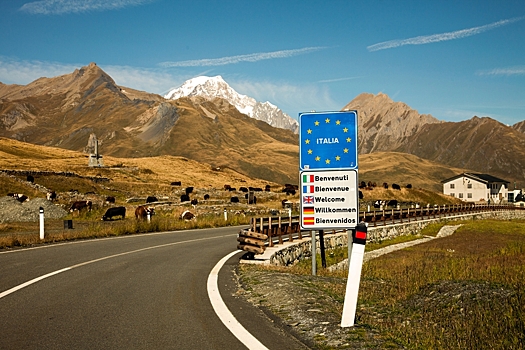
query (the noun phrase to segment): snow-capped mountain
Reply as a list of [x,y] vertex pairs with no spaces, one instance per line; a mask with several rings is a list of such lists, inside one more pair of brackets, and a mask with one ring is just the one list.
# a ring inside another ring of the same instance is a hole
[[264,121],[274,127],[292,130],[294,133],[298,133],[298,122],[283,112],[277,107],[269,102],[260,103],[253,98],[245,95],[239,94],[224,81],[221,76],[209,77],[205,76],[201,76],[188,80],[178,88],[172,90],[165,95],[164,98],[174,100],[183,97],[196,96],[200,96],[212,99],[218,97],[226,100],[237,108],[240,112],[258,120]]

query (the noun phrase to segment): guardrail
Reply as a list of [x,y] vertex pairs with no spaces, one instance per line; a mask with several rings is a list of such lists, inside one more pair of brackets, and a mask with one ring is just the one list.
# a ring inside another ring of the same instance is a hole
[[[519,210],[525,210],[525,208],[517,207],[510,205],[466,204],[450,205],[414,208],[386,209],[360,212],[359,221],[368,223],[372,227],[382,226],[390,224],[401,223],[406,223],[424,220],[441,218],[465,214],[472,214],[490,211]],[[268,217],[252,218],[248,229],[241,229],[238,238],[239,244],[236,248],[257,254],[262,254],[266,246],[272,247],[276,244],[283,244],[283,237],[287,238],[287,242],[293,242],[294,238],[302,239],[302,234],[299,215],[294,216],[280,217]],[[342,230],[325,230],[326,234],[334,233]]]

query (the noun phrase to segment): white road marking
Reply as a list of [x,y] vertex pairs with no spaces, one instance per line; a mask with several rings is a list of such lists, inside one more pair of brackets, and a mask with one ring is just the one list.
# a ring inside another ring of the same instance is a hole
[[239,252],[241,250],[236,250],[221,259],[215,266],[210,273],[207,282],[207,286],[209,298],[215,312],[222,322],[238,340],[242,342],[249,350],[269,350],[265,346],[242,326],[228,309],[220,294],[218,286],[218,275],[220,270],[228,259]]
[[184,241],[176,242],[155,246],[143,248],[127,252],[112,255],[88,261],[70,266],[41,276],[21,284],[10,289],[0,293],[0,299],[21,289],[31,285],[49,277],[56,275],[69,270],[90,264],[113,258],[153,249],[186,243],[194,242],[213,239],[221,238],[231,236],[231,234],[227,234],[229,235],[225,235],[208,238],[203,238]]

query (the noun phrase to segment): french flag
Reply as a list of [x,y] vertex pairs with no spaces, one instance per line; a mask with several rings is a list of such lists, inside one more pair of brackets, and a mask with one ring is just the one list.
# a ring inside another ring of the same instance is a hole
[[314,193],[314,186],[303,186],[303,193]]

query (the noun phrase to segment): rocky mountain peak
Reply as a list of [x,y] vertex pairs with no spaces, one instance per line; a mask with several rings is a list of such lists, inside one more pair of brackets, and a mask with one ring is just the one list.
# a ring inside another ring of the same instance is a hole
[[375,95],[368,93],[364,93],[359,95],[342,109],[345,110],[358,110],[359,140],[359,151],[362,153],[369,153],[394,149],[420,130],[425,124],[442,123],[432,116],[427,114],[422,115],[417,112],[404,103],[400,102],[394,102],[390,97],[383,93]]
[[238,93],[225,82],[221,76],[210,77],[204,76],[200,76],[186,81],[178,88],[172,90],[165,95],[166,99],[176,100],[182,97],[202,96],[210,100],[217,98],[221,98],[226,100],[238,109],[238,111],[255,119],[263,121],[275,127],[292,130],[294,133],[298,133],[298,122],[269,102],[257,102],[254,98],[244,95]]

